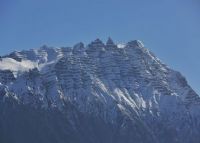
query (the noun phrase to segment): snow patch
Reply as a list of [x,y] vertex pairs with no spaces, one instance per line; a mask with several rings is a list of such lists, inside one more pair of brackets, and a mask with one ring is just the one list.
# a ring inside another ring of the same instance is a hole
[[117,44],[117,47],[119,48],[123,48],[127,45],[125,44],[119,43],[121,44]]
[[22,71],[20,72],[27,71],[30,69],[34,69],[33,68],[37,67],[37,63],[29,61],[30,60],[24,60],[20,62],[17,61],[11,58],[3,58],[0,62],[0,70],[10,70],[15,72]]

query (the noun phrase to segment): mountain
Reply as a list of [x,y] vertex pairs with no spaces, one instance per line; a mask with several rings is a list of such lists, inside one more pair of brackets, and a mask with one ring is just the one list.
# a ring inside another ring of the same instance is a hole
[[66,47],[56,48],[45,46],[40,47],[42,48],[20,51],[16,51],[4,56],[0,57],[0,142],[3,143],[106,143],[200,143],[200,98],[188,84],[186,80],[179,72],[175,71],[164,64],[138,40],[134,40],[124,44],[116,44],[109,38],[105,45],[101,40],[97,39],[86,46],[81,42],[72,47]]

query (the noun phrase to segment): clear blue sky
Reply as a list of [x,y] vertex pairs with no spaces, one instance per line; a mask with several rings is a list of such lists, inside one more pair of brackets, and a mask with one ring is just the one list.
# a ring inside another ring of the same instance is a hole
[[112,37],[115,42],[126,42],[133,39],[139,39],[165,63],[176,70],[181,71],[182,74],[187,77],[190,85],[200,94],[200,0],[0,0],[0,56],[15,50],[20,50],[24,49],[37,48],[44,44],[52,46],[71,46],[80,41],[87,43],[98,37],[105,41],[109,35]]

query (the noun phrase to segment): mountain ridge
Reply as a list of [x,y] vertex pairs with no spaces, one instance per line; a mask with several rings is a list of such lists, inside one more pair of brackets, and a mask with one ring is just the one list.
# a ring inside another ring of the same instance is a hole
[[[63,124],[68,123],[68,127],[60,129],[54,127],[54,124],[49,126],[52,130],[57,129],[63,136],[56,133],[52,137],[54,141],[58,139],[57,137],[62,138],[59,142],[64,142],[67,140],[64,136],[72,138],[70,142],[82,142],[75,138],[83,139],[86,142],[164,142],[195,142],[199,142],[200,126],[199,116],[200,98],[188,84],[185,78],[178,72],[173,70],[163,63],[138,40],[134,40],[122,45],[116,45],[110,37],[105,45],[101,40],[97,39],[86,46],[81,42],[72,47],[64,48],[51,48],[44,46],[40,48],[18,52],[14,52],[8,55],[1,57],[0,64],[0,101],[2,108],[1,114],[6,114],[4,118],[8,118],[6,110],[14,112],[16,106],[18,114],[23,115],[23,111],[29,110],[33,115],[37,117],[38,122],[43,122],[44,119],[38,117],[37,111],[44,112],[44,116],[49,116],[52,121],[43,117],[49,122],[61,120]],[[8,130],[4,126],[5,122],[2,117],[0,128],[4,133]],[[58,114],[60,118],[51,117],[54,114]],[[99,133],[103,134],[101,138],[98,137]],[[25,112],[24,115],[28,115],[31,113]],[[40,137],[41,141],[47,138]],[[89,126],[91,130],[84,129]],[[22,117],[18,116],[19,120],[21,121]],[[33,121],[27,117],[27,121]],[[28,128],[33,126],[26,124]],[[110,136],[103,133],[107,132]],[[84,118],[83,122],[80,118]],[[19,142],[23,140],[19,138]],[[186,134],[188,138],[185,139]]]

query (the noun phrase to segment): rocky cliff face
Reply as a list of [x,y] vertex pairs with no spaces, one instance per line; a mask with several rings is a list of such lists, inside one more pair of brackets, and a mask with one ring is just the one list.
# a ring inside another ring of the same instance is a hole
[[178,72],[171,69],[164,64],[139,41],[135,40],[123,45],[117,45],[109,38],[106,44],[98,39],[85,47],[83,43],[78,43],[73,47],[53,48],[45,46],[38,49],[34,49],[26,51],[14,52],[8,55],[1,57],[0,64],[0,142],[5,143],[41,142],[78,143],[152,143],[166,143],[170,142],[183,143],[200,143],[200,98],[187,83],[186,79]]

